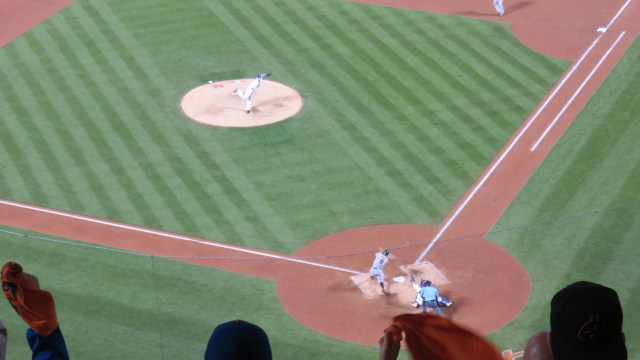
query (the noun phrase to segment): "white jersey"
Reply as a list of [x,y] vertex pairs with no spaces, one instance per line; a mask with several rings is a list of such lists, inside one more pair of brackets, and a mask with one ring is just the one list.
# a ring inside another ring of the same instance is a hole
[[382,270],[388,261],[388,258],[382,253],[377,253],[372,265],[372,268],[378,270]]
[[261,78],[259,77],[257,77],[250,83],[249,88],[253,89],[257,89],[261,84]]

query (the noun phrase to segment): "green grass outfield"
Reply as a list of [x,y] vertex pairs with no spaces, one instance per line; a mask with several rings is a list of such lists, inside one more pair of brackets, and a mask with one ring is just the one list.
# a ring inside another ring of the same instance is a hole
[[[344,229],[380,223],[437,224],[547,92],[568,64],[530,51],[515,40],[504,24],[333,1],[157,1],[153,2],[80,0],[0,50],[0,198],[4,198],[252,247],[289,253],[320,237]],[[273,283],[241,275],[138,255],[76,246],[0,233],[1,257],[24,263],[56,297],[61,321],[74,358],[201,358],[211,329],[219,322],[238,317],[261,324],[269,333],[276,359],[368,359],[376,357],[376,349],[339,342],[304,328],[286,314],[277,301]],[[617,90],[602,91],[573,127],[495,229],[511,229],[490,236],[520,259],[532,275],[534,294],[520,318],[490,336],[501,349],[521,349],[531,331],[545,326],[546,299],[563,284],[581,276],[615,285],[627,305],[637,297],[638,279],[633,274],[634,234],[638,235],[638,150],[632,139],[639,134],[633,116],[637,111],[637,90],[620,91],[638,83],[638,45],[606,85]],[[302,112],[287,121],[262,128],[224,129],[205,126],[186,119],[177,106],[183,94],[206,81],[250,76],[261,71],[273,71],[274,79],[300,90],[306,102]],[[0,312],[10,331],[9,353],[18,360],[26,357],[20,322],[7,305]],[[630,340],[640,336],[630,309],[625,309]],[[626,205],[613,212],[576,215]],[[619,190],[626,187],[632,191],[623,198]]]

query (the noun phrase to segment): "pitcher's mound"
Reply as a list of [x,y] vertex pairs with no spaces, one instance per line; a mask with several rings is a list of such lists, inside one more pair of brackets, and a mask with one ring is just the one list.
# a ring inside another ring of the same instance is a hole
[[247,127],[260,126],[275,123],[287,119],[300,111],[303,104],[302,98],[298,92],[291,88],[280,83],[268,80],[262,80],[261,85],[256,91],[251,111],[248,115],[245,111],[246,101],[238,96],[231,93],[237,88],[245,90],[253,79],[240,79],[238,80],[226,80],[203,85],[190,90],[182,99],[181,106],[184,113],[193,120],[210,125],[225,127]]

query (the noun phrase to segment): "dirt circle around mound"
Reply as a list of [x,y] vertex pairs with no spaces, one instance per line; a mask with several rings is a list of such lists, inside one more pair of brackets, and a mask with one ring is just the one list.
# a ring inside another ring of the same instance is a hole
[[[517,259],[504,249],[480,237],[460,239],[435,245],[421,264],[413,264],[435,233],[434,227],[406,224],[368,226],[342,231],[316,240],[292,254],[295,258],[322,264],[332,268],[297,265],[278,274],[276,287],[280,301],[287,312],[306,326],[322,334],[354,343],[375,346],[384,329],[391,323],[394,316],[405,313],[418,313],[422,310],[410,307],[416,293],[409,281],[409,274],[431,279],[442,295],[454,301],[454,306],[442,309],[448,317],[469,329],[485,335],[497,330],[518,316],[525,305],[530,293],[531,283],[527,272]],[[384,269],[386,286],[392,294],[384,297],[378,284],[367,275],[376,252],[385,248],[391,249],[390,260]]]
[[209,83],[193,88],[183,96],[180,105],[184,114],[193,120],[208,125],[223,127],[249,127],[262,126],[279,122],[287,119],[298,113],[303,108],[303,101],[301,95],[294,89],[278,82],[267,80],[262,80],[261,85],[256,91],[250,114],[245,112],[246,100],[232,93],[236,87],[244,91],[254,79],[237,79],[235,80],[227,80]]

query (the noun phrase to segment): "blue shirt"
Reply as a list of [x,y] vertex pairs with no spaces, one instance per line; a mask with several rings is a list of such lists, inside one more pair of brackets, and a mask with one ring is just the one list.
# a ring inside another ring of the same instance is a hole
[[439,296],[438,291],[435,287],[431,286],[425,286],[427,287],[422,287],[419,292],[419,293],[424,301],[431,301],[436,300]]

